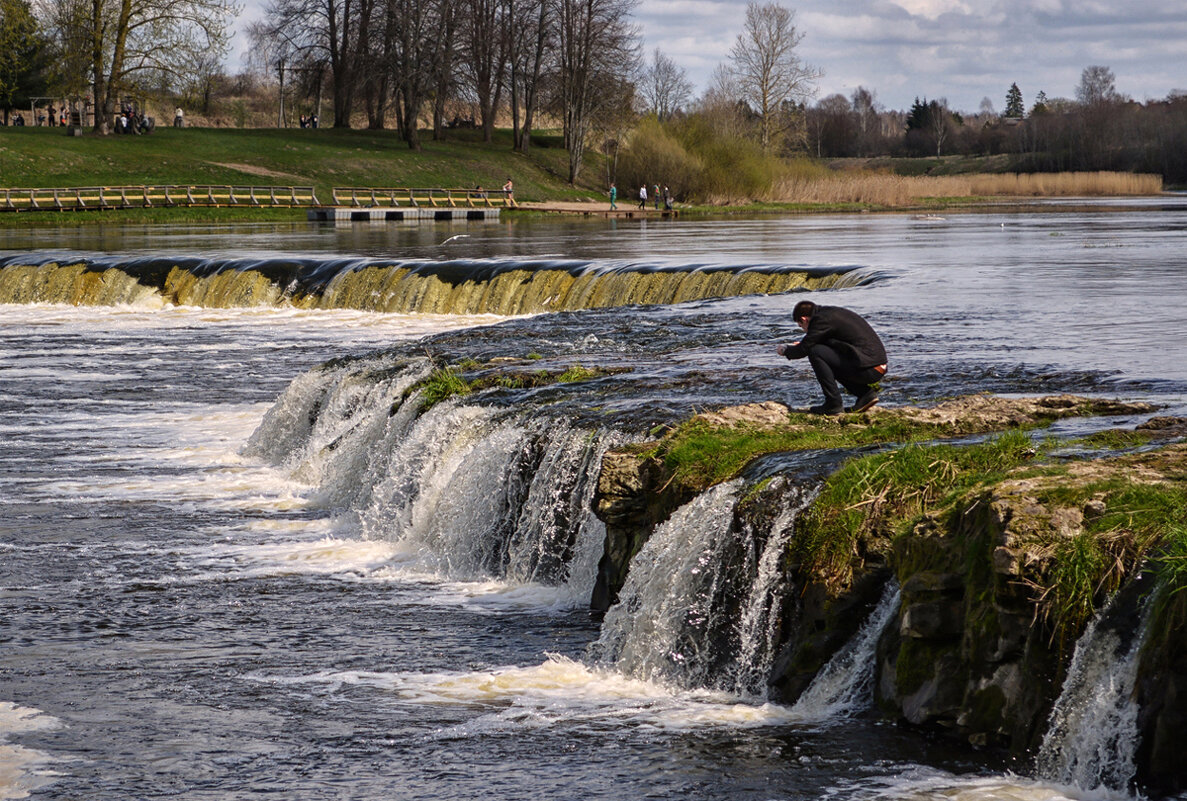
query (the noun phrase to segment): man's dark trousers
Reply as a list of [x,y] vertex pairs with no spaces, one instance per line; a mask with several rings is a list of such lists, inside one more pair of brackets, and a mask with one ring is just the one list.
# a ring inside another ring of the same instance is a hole
[[809,351],[808,358],[825,397],[825,406],[829,408],[843,408],[844,403],[838,386],[838,382],[856,397],[860,397],[874,384],[878,383],[883,377],[882,373],[872,367],[860,368],[845,358],[834,349],[824,344],[815,344]]

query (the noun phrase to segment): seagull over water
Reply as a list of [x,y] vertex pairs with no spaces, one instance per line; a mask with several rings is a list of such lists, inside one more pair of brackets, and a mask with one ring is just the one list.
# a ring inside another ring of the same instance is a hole
[[447,244],[455,240],[465,238],[469,238],[470,235],[466,234],[461,234],[450,237],[443,242],[442,241],[442,245]]

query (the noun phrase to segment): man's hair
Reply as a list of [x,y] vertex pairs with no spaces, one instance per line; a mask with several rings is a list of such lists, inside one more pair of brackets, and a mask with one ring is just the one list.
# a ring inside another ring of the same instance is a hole
[[797,303],[793,310],[793,319],[798,320],[803,317],[811,318],[814,314],[817,307],[813,301],[803,300]]

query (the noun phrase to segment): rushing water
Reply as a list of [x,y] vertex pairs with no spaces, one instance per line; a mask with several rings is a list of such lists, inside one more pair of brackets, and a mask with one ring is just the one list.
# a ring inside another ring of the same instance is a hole
[[[845,694],[823,691],[812,711],[768,703],[746,672],[766,664],[771,594],[780,591],[766,551],[788,520],[749,547],[756,580],[734,625],[749,654],[722,674],[669,673],[672,659],[655,661],[646,637],[622,633],[636,657],[630,664],[588,650],[604,634],[584,609],[596,563],[597,522],[587,515],[589,466],[603,448],[702,406],[772,398],[805,405],[817,399],[805,370],[774,357],[772,344],[792,334],[787,295],[579,312],[505,321],[478,318],[262,308],[235,310],[31,305],[0,309],[0,796],[73,799],[452,798],[941,799],[1094,797],[1091,791],[1023,778],[987,758],[861,715],[859,698],[830,718],[819,709]],[[814,296],[864,311],[887,340],[893,364],[884,402],[903,403],[969,391],[1081,391],[1151,398],[1183,414],[1187,388],[1182,302],[1187,296],[1187,216],[1180,209],[972,215],[941,220],[872,215],[652,225],[542,223],[476,226],[445,250],[453,228],[315,227],[1,233],[4,248],[33,252],[45,241],[73,254],[336,258],[635,260],[664,265],[796,266],[858,271],[871,281]],[[474,402],[441,405],[417,425],[390,410],[419,360],[531,356],[541,368],[594,364],[626,370],[582,386],[496,391]],[[512,498],[531,514],[516,520],[514,547],[484,548]],[[625,591],[638,622],[653,627],[663,617],[643,587]],[[280,420],[282,392],[296,410],[317,395],[318,421]],[[863,686],[860,658],[827,673],[837,687]],[[711,572],[722,529],[698,529]],[[326,360],[369,353],[381,345],[385,352],[306,375]],[[863,653],[881,622],[877,614],[847,653]],[[386,383],[348,381],[355,371],[390,370]],[[549,480],[510,482],[512,463]],[[714,515],[712,499],[677,516]]]

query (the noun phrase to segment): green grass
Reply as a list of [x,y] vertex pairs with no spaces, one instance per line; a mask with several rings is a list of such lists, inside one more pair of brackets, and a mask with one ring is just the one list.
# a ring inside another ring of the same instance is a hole
[[1187,623],[1187,575],[1187,525],[1177,524],[1171,526],[1163,539],[1158,553],[1151,560],[1158,581],[1152,613],[1152,620],[1158,631],[1180,631]]
[[428,377],[410,388],[409,393],[417,389],[421,389],[421,396],[420,400],[422,412],[428,410],[437,404],[452,397],[468,395],[472,391],[470,386],[453,367],[435,368]]
[[734,477],[756,457],[771,453],[832,448],[849,448],[889,442],[910,442],[946,436],[953,433],[938,425],[909,422],[897,417],[877,417],[870,419],[854,415],[842,415],[832,418],[793,413],[784,427],[715,426],[702,419],[692,419],[676,427],[669,436],[651,446],[651,455],[660,458],[679,482],[694,489],[703,489]]
[[848,583],[859,541],[876,535],[888,539],[929,509],[942,507],[972,488],[998,480],[1008,471],[1032,460],[1038,454],[1032,441],[1023,431],[1011,431],[982,443],[966,446],[909,444],[896,450],[853,458],[827,479],[820,494],[803,517],[791,545],[792,553],[805,569],[835,588]]
[[1082,446],[1088,448],[1107,450],[1124,450],[1148,444],[1152,438],[1150,432],[1133,430],[1117,429],[1106,429],[1073,441],[1069,444]]
[[462,375],[462,371],[472,371],[480,367],[479,363],[467,358],[458,364],[436,368],[424,379],[414,384],[405,391],[405,398],[420,390],[421,394],[420,404],[422,413],[448,398],[467,395],[487,389],[523,389],[540,387],[558,383],[570,383],[589,380],[615,372],[620,370],[601,370],[574,364],[562,371],[537,370],[533,372],[500,369],[483,373],[469,379]]
[[[66,136],[61,128],[0,128],[0,186],[40,188],[158,184],[312,185],[321,202],[330,203],[332,186],[474,188],[499,189],[508,177],[514,178],[518,201],[600,198],[603,171],[595,153],[576,188],[567,184],[567,154],[559,147],[533,147],[527,156],[512,151],[509,131],[497,131],[494,143],[483,143],[478,131],[454,131],[444,143],[425,138],[422,152],[412,152],[394,131],[323,129],[247,129],[158,127],[151,136]],[[92,217],[86,213],[36,215],[57,220]],[[26,225],[35,215],[0,215],[0,221],[20,216]],[[160,210],[161,219],[178,219],[176,211]],[[131,212],[121,210],[119,219],[131,221]],[[246,211],[252,220],[261,218],[255,209]],[[136,212],[139,221],[159,219]]]

